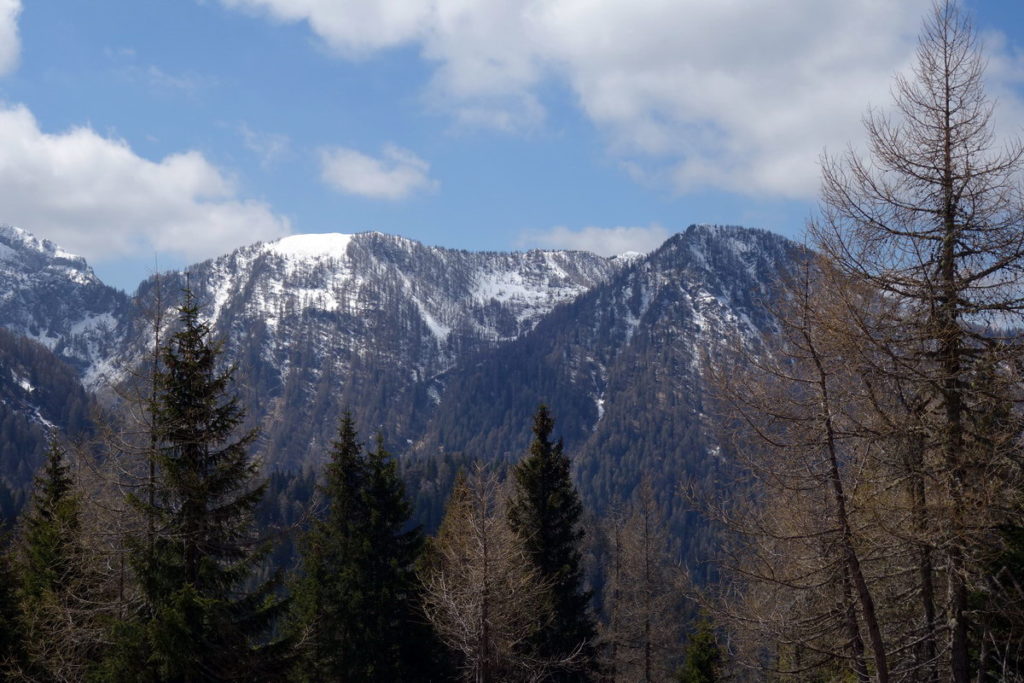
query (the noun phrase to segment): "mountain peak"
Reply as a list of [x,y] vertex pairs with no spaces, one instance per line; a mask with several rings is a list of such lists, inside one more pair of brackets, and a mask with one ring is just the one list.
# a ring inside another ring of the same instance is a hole
[[44,239],[40,239],[24,229],[10,225],[0,224],[0,244],[10,250],[22,251],[29,250],[49,257],[73,262],[85,266],[85,258],[67,251],[51,241]]
[[13,266],[14,271],[25,273],[45,271],[63,277],[80,284],[101,284],[91,268],[83,257],[67,251],[53,242],[39,238],[24,229],[9,225],[0,225],[0,262],[5,262]]
[[353,235],[338,233],[315,233],[292,235],[264,245],[264,251],[289,258],[339,258],[345,255]]

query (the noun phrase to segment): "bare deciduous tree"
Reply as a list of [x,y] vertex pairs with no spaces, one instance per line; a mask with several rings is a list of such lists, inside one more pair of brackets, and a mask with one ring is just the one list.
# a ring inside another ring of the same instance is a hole
[[[986,546],[985,531],[999,523],[1013,488],[1005,480],[1019,445],[1014,435],[982,433],[977,430],[994,401],[1012,400],[1014,393],[1007,370],[1024,352],[1017,340],[998,331],[1020,325],[1024,301],[1024,199],[1019,181],[1024,149],[1017,140],[998,148],[994,139],[991,104],[983,89],[984,64],[972,26],[952,0],[937,2],[921,33],[913,77],[897,77],[894,89],[896,117],[871,112],[866,121],[870,154],[867,159],[851,151],[839,158],[826,157],[823,170],[823,216],[810,229],[817,248],[847,277],[876,289],[894,302],[888,317],[876,316],[856,340],[886,360],[887,375],[921,403],[918,418],[925,456],[932,459],[930,475],[938,480],[945,509],[943,523],[933,529],[945,571],[949,669],[952,680],[964,683],[971,679],[969,593],[978,577],[980,550]],[[985,384],[975,381],[983,364],[990,369]]]
[[680,658],[684,619],[684,595],[681,589],[679,570],[671,560],[668,534],[664,518],[659,509],[649,477],[644,477],[633,498],[622,513],[612,516],[608,531],[610,553],[606,587],[608,622],[602,633],[606,654],[605,669],[613,681],[669,681]]
[[520,540],[508,527],[504,510],[504,495],[497,476],[478,464],[467,477],[460,478],[450,498],[444,520],[429,553],[429,561],[420,576],[425,589],[424,609],[443,641],[462,657],[464,679],[483,683],[502,680],[528,680],[540,675],[550,663],[534,661],[522,653],[525,641],[546,618],[544,585],[533,570]]
[[773,665],[798,676],[823,667],[848,667],[860,679],[950,680],[965,683],[986,666],[995,600],[969,600],[1002,589],[1011,600],[1014,586],[991,581],[991,559],[1004,542],[1003,526],[1021,523],[1021,395],[1019,378],[1024,352],[1018,336],[1024,310],[1024,202],[1020,179],[1024,150],[1018,141],[999,148],[993,139],[992,107],[983,90],[983,63],[971,25],[952,0],[938,0],[923,26],[913,76],[896,78],[893,116],[871,111],[866,120],[869,155],[851,152],[823,160],[822,216],[809,229],[822,260],[793,291],[781,318],[784,332],[780,345],[731,375],[718,372],[733,422],[740,464],[750,474],[752,499],[721,514],[747,543],[731,559],[737,599],[722,602],[736,630],[770,634],[779,651]]

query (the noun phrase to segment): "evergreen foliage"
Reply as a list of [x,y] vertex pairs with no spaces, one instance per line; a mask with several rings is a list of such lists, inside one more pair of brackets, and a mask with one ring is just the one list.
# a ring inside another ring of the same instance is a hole
[[366,454],[357,439],[351,414],[344,413],[326,470],[326,481],[322,491],[329,505],[325,519],[317,521],[304,539],[301,566],[303,575],[297,584],[292,629],[303,646],[297,670],[300,680],[384,681],[422,679],[430,675],[430,653],[425,650],[435,643],[418,608],[418,586],[414,571],[423,542],[419,528],[409,528],[410,507],[396,465],[379,435],[374,449]]
[[5,549],[0,555],[0,672],[21,668],[25,658],[23,626],[21,619],[20,603],[17,589],[18,583],[17,573],[12,565],[10,553]]
[[221,346],[210,340],[210,327],[200,321],[198,307],[188,289],[179,310],[181,327],[162,351],[152,412],[157,449],[153,454],[157,474],[151,500],[130,499],[148,520],[151,533],[130,543],[130,561],[139,583],[142,604],[134,622],[118,626],[120,652],[108,664],[107,675],[115,679],[172,681],[273,679],[283,665],[283,642],[268,643],[269,631],[283,603],[274,597],[276,578],[248,589],[267,552],[254,538],[253,514],[266,485],[257,482],[257,465],[246,452],[255,432],[236,435],[244,415],[230,389],[233,371],[216,368]]
[[45,464],[37,476],[30,507],[22,521],[22,533],[16,550],[17,592],[20,614],[17,624],[21,632],[18,656],[5,663],[7,676],[41,680],[80,680],[100,657],[103,642],[99,635],[99,616],[102,602],[100,580],[90,564],[90,555],[83,532],[83,503],[70,470],[65,461],[66,454],[55,437],[51,437]]
[[0,327],[0,367],[6,370],[0,374],[0,515],[8,528],[18,516],[28,499],[36,473],[45,460],[50,440],[49,429],[39,421],[40,416],[70,438],[86,436],[93,430],[89,417],[92,405],[75,372],[44,345]]
[[699,622],[696,631],[691,637],[685,653],[685,661],[677,677],[678,683],[714,683],[720,680],[720,673],[722,662],[722,654],[717,644],[714,632],[710,623],[706,619]]
[[534,437],[528,456],[513,468],[514,492],[508,508],[508,524],[521,540],[542,581],[548,583],[547,600],[552,618],[538,630],[530,641],[533,653],[538,659],[552,661],[573,659],[554,675],[557,680],[585,680],[594,666],[594,641],[596,629],[589,607],[592,593],[583,588],[584,578],[581,550],[584,532],[581,526],[582,504],[570,477],[570,460],[564,453],[561,441],[553,442],[550,437],[555,423],[547,407],[541,404],[534,417],[533,429]]
[[72,494],[73,480],[64,461],[65,453],[56,440],[51,439],[44,467],[37,478],[30,511],[25,518],[22,550],[21,585],[26,601],[39,600],[45,592],[60,591],[72,569],[73,562],[72,551],[79,525],[80,503]]

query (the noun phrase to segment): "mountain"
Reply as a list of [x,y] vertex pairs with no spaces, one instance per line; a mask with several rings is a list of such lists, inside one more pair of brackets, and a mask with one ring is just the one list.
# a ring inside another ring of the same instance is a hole
[[122,339],[117,330],[132,313],[129,299],[121,292],[105,285],[98,279],[82,257],[70,254],[48,240],[41,240],[20,228],[0,225],[0,326],[40,342],[85,375],[95,371],[103,362],[118,353]]
[[[653,480],[657,495],[679,530],[693,526],[677,489],[688,480],[713,480],[722,474],[714,440],[708,434],[704,416],[705,375],[702,358],[732,333],[757,341],[774,332],[777,326],[765,305],[778,297],[781,278],[803,253],[798,245],[766,231],[720,226],[692,226],[643,259],[638,260],[570,303],[557,307],[529,333],[446,373],[441,380],[447,387],[429,427],[413,451],[414,459],[428,461],[412,469],[431,487],[445,488],[431,482],[448,475],[437,470],[438,453],[514,461],[526,450],[530,437],[528,417],[541,401],[553,407],[567,451],[574,456],[577,483],[590,509],[602,509],[629,496],[645,474]],[[440,511],[429,509],[430,495],[419,503],[428,520]],[[699,540],[685,535],[693,555],[699,554]]]
[[0,305],[0,324],[41,340],[75,367],[89,387],[100,392],[107,383],[125,381],[152,347],[155,318],[165,338],[175,323],[173,310],[186,284],[193,290],[237,371],[236,384],[252,425],[262,428],[256,450],[271,469],[306,470],[323,462],[342,410],[350,408],[364,437],[379,428],[404,462],[422,519],[434,522],[457,464],[473,457],[513,461],[528,443],[530,417],[540,401],[551,405],[574,462],[581,490],[591,506],[602,507],[628,495],[645,472],[656,480],[662,501],[682,528],[690,524],[675,489],[683,479],[719,477],[719,457],[703,421],[704,376],[700,354],[736,331],[755,341],[775,329],[763,304],[777,296],[777,282],[802,252],[798,246],[772,233],[735,227],[692,226],[649,255],[607,259],[585,252],[547,251],[480,253],[440,248],[381,233],[300,235],[244,247],[224,256],[142,282],[133,300],[101,284],[83,260],[14,228],[1,229],[0,278],[8,293]]
[[0,527],[9,524],[25,500],[36,470],[41,463],[51,434],[55,431],[72,439],[87,435],[91,430],[91,400],[81,384],[78,372],[58,358],[45,345],[0,327]]
[[[208,315],[216,335],[225,340],[227,357],[238,366],[237,381],[252,424],[261,427],[260,454],[274,467],[292,468],[324,459],[342,409],[349,406],[364,429],[382,429],[395,447],[403,448],[424,430],[443,389],[437,378],[474,354],[506,344],[532,329],[557,304],[568,301],[609,278],[621,267],[622,260],[606,259],[586,252],[534,251],[519,253],[470,252],[426,246],[408,239],[375,233],[354,235],[301,235],[249,246],[189,268],[187,273],[170,273],[145,281],[138,289],[133,316],[116,359],[99,361],[113,379],[144,357],[152,336],[152,323],[141,311],[163,310],[166,321],[173,321],[173,305],[186,282]],[[92,368],[86,375],[94,380],[105,375]]]

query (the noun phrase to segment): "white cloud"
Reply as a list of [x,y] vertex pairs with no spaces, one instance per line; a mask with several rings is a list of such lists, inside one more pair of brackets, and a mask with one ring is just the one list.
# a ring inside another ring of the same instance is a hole
[[396,200],[403,199],[419,191],[433,191],[440,185],[429,177],[429,164],[411,152],[393,145],[385,145],[380,158],[372,157],[350,148],[334,147],[321,149],[320,153],[322,181],[344,193],[377,199]]
[[[428,89],[428,102],[450,109],[458,122],[515,130],[543,122],[542,88],[552,80],[569,86],[582,110],[606,136],[610,150],[634,169],[684,191],[712,187],[748,193],[804,197],[815,195],[819,183],[818,158],[823,148],[838,150],[863,138],[861,119],[867,105],[887,106],[892,75],[909,66],[922,18],[933,0],[823,2],[818,0],[404,0],[341,2],[333,0],[220,0],[224,5],[266,13],[280,21],[303,22],[340,54],[348,58],[398,46],[414,46],[436,67]],[[996,83],[1001,105],[1019,128],[1020,91],[1001,91]],[[989,39],[993,81],[1003,78],[1006,46]]]
[[576,230],[563,226],[557,226],[545,231],[526,231],[520,237],[518,244],[522,247],[537,247],[588,251],[604,256],[610,256],[632,251],[646,253],[658,248],[671,234],[664,228],[657,224],[645,227],[616,227],[604,228],[591,226]]
[[273,213],[265,203],[239,199],[230,179],[195,150],[168,156],[157,162],[138,157],[124,141],[101,136],[89,128],[80,127],[56,134],[43,133],[31,112],[23,106],[0,109],[0,220],[21,226],[95,262],[125,258],[150,258],[155,250],[191,259],[208,258],[253,241],[275,239],[291,232],[288,220]]
[[18,63],[20,48],[17,20],[21,10],[21,0],[0,0],[0,76],[12,72]]

